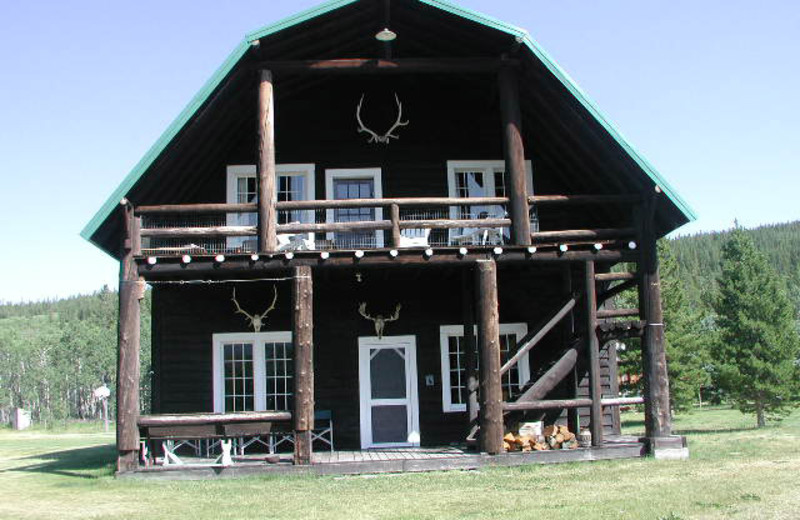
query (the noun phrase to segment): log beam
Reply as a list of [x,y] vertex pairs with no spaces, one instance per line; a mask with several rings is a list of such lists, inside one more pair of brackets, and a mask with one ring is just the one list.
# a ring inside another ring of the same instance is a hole
[[443,58],[427,59],[423,58],[407,59],[364,59],[360,58],[350,59],[313,60],[268,61],[254,64],[257,69],[267,69],[275,73],[308,74],[371,74],[426,73],[436,74],[449,73],[494,73],[501,69],[517,65],[518,61],[510,59],[474,57],[476,58]]
[[311,432],[314,427],[314,377],[313,354],[313,293],[312,270],[307,266],[302,266],[294,269],[293,289],[292,296],[293,306],[292,323],[294,354],[294,426],[295,440],[294,463],[298,465],[306,465],[311,464],[312,453],[311,438]]
[[585,319],[586,347],[589,363],[590,397],[592,401],[590,413],[591,422],[590,426],[592,435],[592,446],[600,446],[603,442],[603,420],[602,422],[600,360],[599,343],[596,330],[597,324],[597,307],[595,273],[595,265],[593,261],[586,261],[585,266]]
[[542,399],[548,394],[569,375],[573,372],[578,360],[578,350],[574,347],[568,349],[556,363],[548,370],[527,390],[517,399],[517,402],[531,402]]
[[117,472],[133,471],[138,467],[139,445],[139,434],[137,424],[139,413],[140,355],[140,332],[141,316],[140,301],[144,296],[144,282],[140,279],[135,257],[141,254],[140,233],[141,219],[134,216],[133,208],[124,198],[122,204],[124,231],[120,268],[119,293],[118,351],[116,430],[118,458],[117,463]]
[[525,155],[522,132],[522,118],[519,99],[519,79],[514,69],[507,67],[500,70],[498,77],[503,134],[503,144],[505,160],[505,167],[506,189],[509,196],[509,211],[512,223],[511,236],[512,241],[515,245],[526,246],[531,244],[531,233],[529,212],[527,178]]
[[258,103],[258,155],[257,159],[258,187],[259,251],[270,253],[277,250],[277,242],[276,231],[277,219],[275,206],[276,196],[275,188],[276,183],[275,144],[274,126],[275,122],[274,111],[274,96],[272,74],[269,70],[261,70],[260,77]]
[[500,346],[496,263],[492,260],[481,260],[476,262],[476,304],[478,331],[478,343],[481,363],[480,368],[480,441],[481,451],[492,455],[504,452],[503,443],[504,427],[502,409],[502,395],[500,371]]

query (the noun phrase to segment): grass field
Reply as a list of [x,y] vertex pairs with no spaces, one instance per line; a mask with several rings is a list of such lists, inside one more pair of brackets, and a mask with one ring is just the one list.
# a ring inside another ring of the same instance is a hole
[[[269,477],[197,482],[168,482],[117,480],[112,477],[113,434],[87,433],[85,427],[58,433],[38,431],[20,433],[0,429],[0,519],[76,518],[153,519],[325,518],[359,519],[365,518],[438,519],[444,518],[635,519],[800,518],[800,413],[764,430],[753,430],[755,419],[727,409],[712,409],[676,417],[675,428],[688,436],[692,457],[690,461],[666,462],[644,459],[515,468],[494,468],[477,471],[354,477]],[[626,434],[642,431],[642,416],[631,414],[624,417]]]

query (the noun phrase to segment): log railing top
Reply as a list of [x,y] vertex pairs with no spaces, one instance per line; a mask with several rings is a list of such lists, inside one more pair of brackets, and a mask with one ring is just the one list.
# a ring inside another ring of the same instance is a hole
[[[389,207],[393,205],[406,206],[503,205],[509,202],[508,197],[474,197],[470,198],[446,197],[411,197],[409,198],[385,198],[329,200],[286,201],[276,202],[276,210],[329,209],[364,207]],[[134,208],[137,215],[190,213],[240,213],[257,211],[257,203],[236,204],[216,203],[201,203],[199,204],[180,204],[144,205]],[[637,195],[540,195],[529,197],[529,203],[537,205],[552,205],[622,203],[636,203],[642,199]]]
[[626,204],[638,203],[642,201],[641,195],[631,194],[604,195],[592,194],[581,194],[579,195],[538,195],[529,197],[529,203],[537,205],[556,204]]
[[281,422],[290,421],[292,417],[291,412],[285,411],[263,411],[259,412],[219,413],[180,414],[160,415],[145,415],[138,418],[137,424],[141,427],[187,425],[198,425],[221,424],[239,423],[248,422]]

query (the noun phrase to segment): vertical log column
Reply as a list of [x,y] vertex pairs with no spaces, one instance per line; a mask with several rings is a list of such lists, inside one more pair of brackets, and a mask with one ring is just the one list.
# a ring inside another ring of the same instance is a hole
[[503,440],[504,430],[502,404],[502,395],[500,371],[500,348],[497,280],[497,270],[495,260],[481,260],[476,263],[476,298],[478,333],[478,342],[481,363],[480,370],[480,443],[481,451],[491,454],[503,453]]
[[654,207],[654,199],[646,205],[642,221],[640,270],[641,274],[640,299],[640,308],[646,325],[642,345],[642,358],[645,383],[645,419],[646,437],[651,438],[671,436],[671,420],[669,396],[669,383],[666,358],[658,256],[655,231],[653,227]]
[[463,270],[462,285],[462,320],[464,328],[464,352],[466,379],[464,391],[464,400],[467,409],[470,437],[478,425],[478,396],[479,380],[476,355],[476,339],[474,334],[475,324],[475,304],[474,277],[469,266]]
[[512,240],[515,245],[531,245],[531,239],[525,154],[522,136],[522,119],[520,107],[518,78],[515,70],[511,67],[503,67],[499,73],[499,89],[503,131],[503,144],[504,148],[506,189],[509,199],[509,211],[512,224]]
[[267,70],[261,70],[260,77],[258,103],[258,124],[259,142],[257,162],[258,184],[259,251],[270,253],[276,251],[277,247],[276,229],[277,223],[275,204],[276,196],[275,190],[276,182],[275,148],[274,135],[274,99],[272,73]]
[[591,404],[590,412],[592,440],[592,446],[600,446],[603,442],[603,417],[601,401],[601,391],[599,345],[597,334],[597,306],[595,272],[595,265],[593,261],[586,261],[585,266],[585,295],[586,345],[589,362],[589,376]]
[[314,383],[313,360],[313,292],[312,271],[309,266],[302,266],[294,269],[293,292],[293,338],[295,365],[294,376],[294,428],[295,440],[294,463],[300,465],[311,464],[312,447],[311,442],[311,432],[314,427]]
[[[564,319],[562,333],[562,341],[563,345],[569,345],[575,335],[575,312],[573,308]],[[572,267],[571,261],[563,269],[563,289],[565,296],[571,296],[573,292]],[[571,431],[577,434],[580,430],[580,408],[568,409],[567,415],[568,419],[568,426]],[[578,367],[577,362],[569,375],[570,384],[572,393],[572,398],[579,399],[579,386],[580,382],[578,374]]]
[[140,219],[134,217],[133,208],[127,200],[123,199],[121,203],[123,207],[124,233],[120,266],[118,344],[117,401],[116,424],[118,459],[116,468],[120,472],[134,471],[138,466],[139,438],[137,422],[139,415],[140,353],[140,301],[144,295],[144,283],[139,277],[135,257],[140,254]]

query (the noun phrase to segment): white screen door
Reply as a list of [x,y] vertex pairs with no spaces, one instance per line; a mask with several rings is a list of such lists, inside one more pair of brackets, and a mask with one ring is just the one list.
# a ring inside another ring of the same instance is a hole
[[415,336],[409,336],[384,337],[385,338],[365,337],[359,338],[359,364],[361,423],[361,449],[384,447],[418,446],[420,441],[417,384]]

